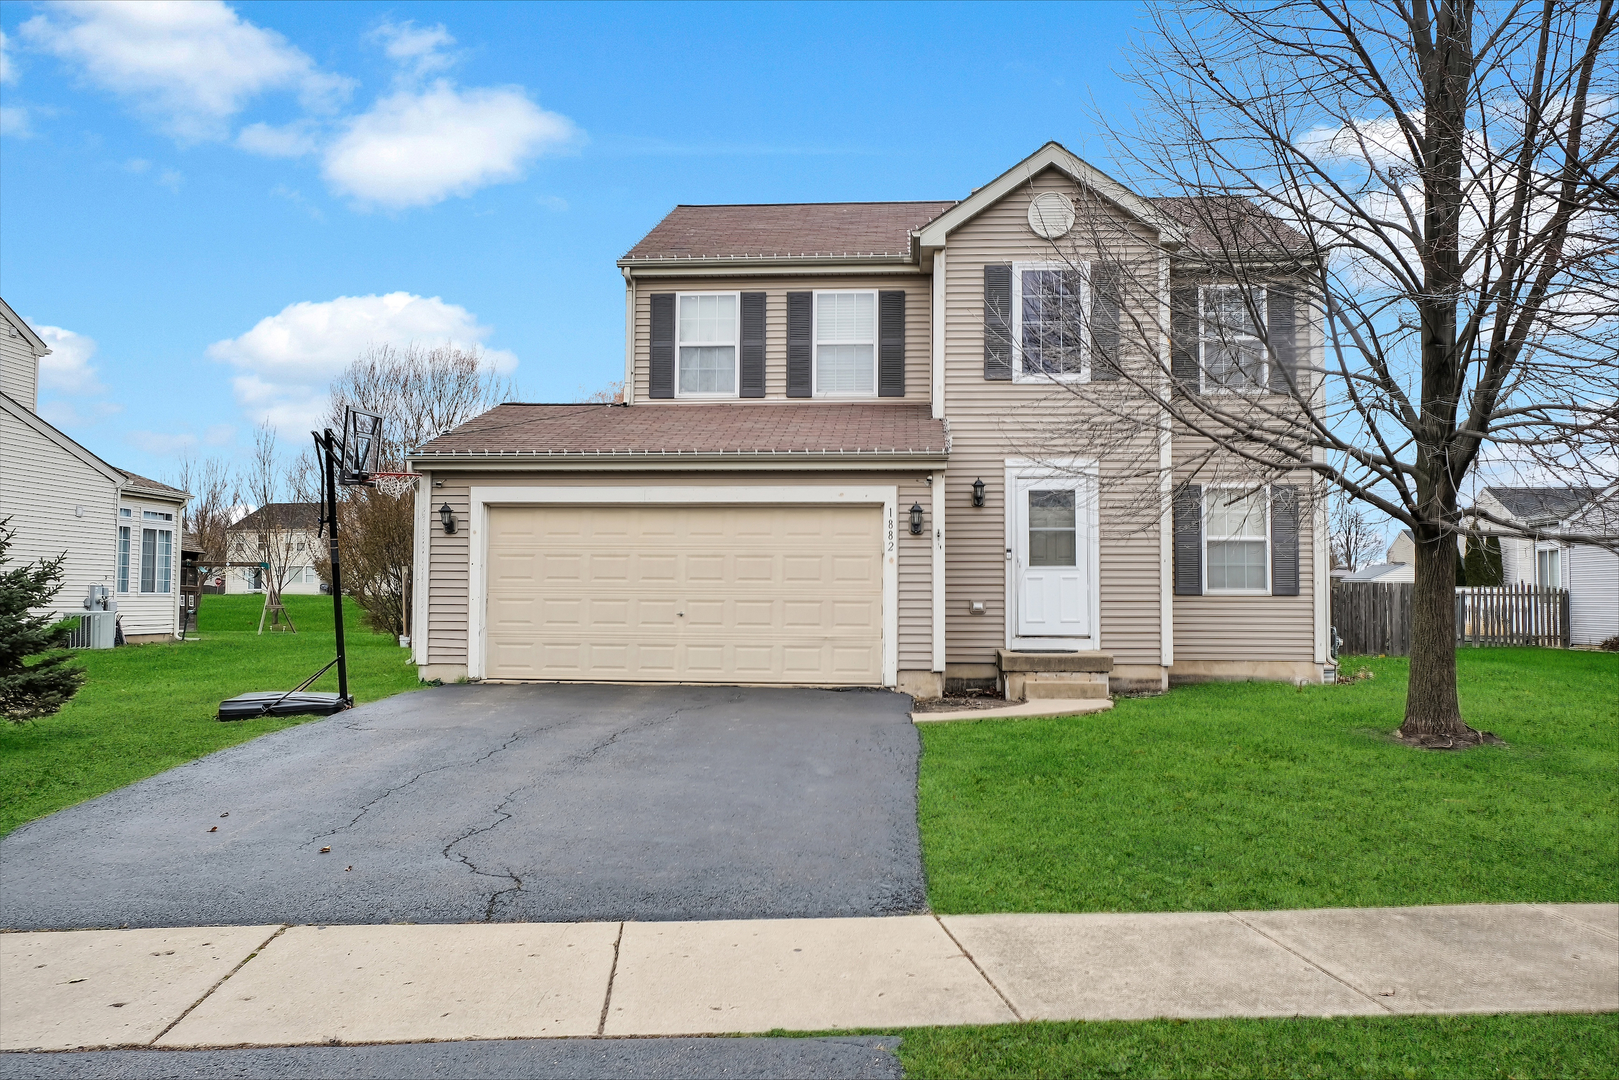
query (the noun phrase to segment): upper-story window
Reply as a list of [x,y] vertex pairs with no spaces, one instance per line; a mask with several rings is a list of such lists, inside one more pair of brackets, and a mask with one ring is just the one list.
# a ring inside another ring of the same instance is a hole
[[820,396],[869,397],[875,395],[876,323],[877,294],[873,291],[837,291],[815,293],[815,334],[814,395]]
[[1266,349],[1261,337],[1261,324],[1255,320],[1255,312],[1265,311],[1266,299],[1264,289],[1241,289],[1236,286],[1204,286],[1201,290],[1201,366],[1204,391],[1262,391],[1267,385]]
[[733,397],[737,396],[739,321],[739,296],[735,293],[692,293],[679,295],[677,323],[677,369],[676,389],[679,396],[708,397]]
[[156,521],[172,521],[174,516],[172,512],[162,512],[147,510],[143,510],[142,514],[143,520]]
[[1065,263],[1018,263],[1013,266],[1015,375],[1016,379],[1083,379],[1086,372],[1085,335],[1087,295],[1083,272]]

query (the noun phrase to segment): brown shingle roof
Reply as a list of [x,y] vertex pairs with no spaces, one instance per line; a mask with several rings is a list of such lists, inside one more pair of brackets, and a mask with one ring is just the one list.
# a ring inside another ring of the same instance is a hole
[[125,476],[129,486],[156,493],[184,496],[188,494],[182,490],[137,474],[121,469],[117,470]]
[[269,503],[255,510],[227,528],[226,532],[253,532],[266,525],[271,528],[292,530],[297,529],[315,530],[319,524],[321,509],[319,503]]
[[411,456],[460,455],[599,455],[619,454],[718,455],[796,454],[943,455],[947,448],[944,422],[933,418],[928,404],[701,404],[656,406],[504,404],[425,444]]
[[625,262],[677,259],[722,258],[904,257],[910,254],[910,233],[955,204],[951,201],[677,206],[623,257]]
[[1308,254],[1310,246],[1305,237],[1281,219],[1245,198],[1236,196],[1167,196],[1153,198],[1149,201],[1186,230],[1186,244],[1180,253],[1183,257],[1218,253],[1227,257],[1237,256],[1254,257],[1282,252],[1292,255]]

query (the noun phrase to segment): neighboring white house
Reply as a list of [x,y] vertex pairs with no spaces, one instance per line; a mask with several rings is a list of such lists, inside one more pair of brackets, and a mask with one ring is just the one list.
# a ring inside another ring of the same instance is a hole
[[1387,551],[1386,560],[1388,564],[1396,564],[1415,565],[1415,549],[1413,533],[1408,529],[1401,529]]
[[134,642],[166,640],[178,635],[180,602],[180,528],[189,494],[110,465],[37,415],[38,360],[50,352],[44,341],[0,299],[0,517],[16,534],[9,556],[15,565],[65,554],[64,583],[49,609],[62,616],[85,613],[84,600],[91,586],[104,586],[115,600],[126,640]]
[[1344,574],[1334,580],[1348,582],[1359,582],[1376,581],[1382,583],[1414,583],[1414,560],[1409,562],[1389,562],[1372,564]]
[[1481,509],[1538,533],[1536,539],[1501,539],[1503,579],[1506,584],[1527,584],[1569,590],[1571,646],[1593,646],[1619,633],[1619,556],[1607,547],[1570,540],[1569,535],[1606,536],[1619,540],[1619,483],[1602,490],[1590,487],[1486,487],[1476,500]]
[[323,588],[314,563],[321,549],[317,535],[320,509],[316,503],[273,503],[255,510],[227,528],[227,569],[224,574],[226,594],[262,593],[266,591],[266,571],[261,564],[272,561],[263,549],[268,542],[289,569],[281,590],[284,595],[320,594]]

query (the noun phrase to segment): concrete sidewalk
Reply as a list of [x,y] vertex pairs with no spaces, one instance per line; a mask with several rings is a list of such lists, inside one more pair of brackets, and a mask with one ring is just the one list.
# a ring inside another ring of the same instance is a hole
[[0,1049],[271,1046],[590,1036],[659,1036],[1018,1022],[1022,1020],[1619,1010],[1619,904],[1503,905],[1228,913],[933,916],[748,921],[249,927],[10,933],[0,936]]

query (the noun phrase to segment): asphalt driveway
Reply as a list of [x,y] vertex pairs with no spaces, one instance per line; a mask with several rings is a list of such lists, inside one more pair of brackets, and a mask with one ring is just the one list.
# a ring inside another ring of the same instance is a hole
[[449,686],[410,693],[251,741],[21,827],[0,841],[0,926],[25,929],[239,924],[720,919],[900,914],[926,909],[915,806],[919,740],[907,716],[909,698],[888,692],[704,687]]

